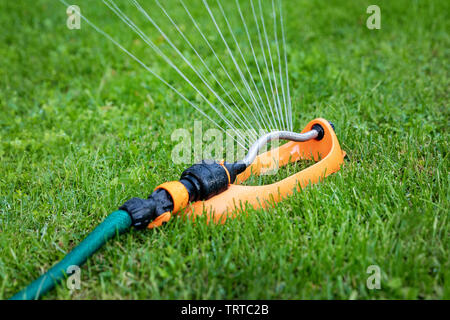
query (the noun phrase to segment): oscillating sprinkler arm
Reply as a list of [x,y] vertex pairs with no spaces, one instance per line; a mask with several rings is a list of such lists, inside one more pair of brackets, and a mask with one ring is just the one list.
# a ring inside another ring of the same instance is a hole
[[252,145],[243,161],[247,167],[251,165],[255,159],[259,152],[265,145],[271,141],[276,140],[287,140],[297,142],[304,142],[313,139],[321,140],[324,134],[323,128],[316,123],[310,131],[303,133],[299,133],[288,131],[276,131],[270,132],[266,134],[261,137]]

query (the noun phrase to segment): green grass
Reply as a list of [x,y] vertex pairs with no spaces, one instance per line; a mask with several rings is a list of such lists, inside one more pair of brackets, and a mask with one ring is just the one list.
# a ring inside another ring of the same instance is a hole
[[[247,215],[220,226],[174,220],[163,228],[152,231],[132,231],[110,242],[82,267],[82,289],[71,294],[64,285],[47,295],[46,299],[254,299],[336,299],[431,299],[450,298],[448,133],[449,121],[449,1],[375,1],[381,8],[382,30],[369,30],[365,27],[366,9],[373,1],[334,1],[289,1],[286,15],[295,127],[301,130],[312,118],[320,116],[334,121],[342,147],[350,156],[344,168],[318,185],[298,193],[269,210],[249,211]],[[85,24],[77,32],[65,28],[65,8],[56,1],[3,1],[0,5],[0,57],[0,298],[8,298],[46,270],[85,237],[109,213],[132,196],[144,196],[161,182],[177,178],[186,165],[173,165],[170,152],[176,143],[169,138],[175,128],[192,128],[194,120],[205,120],[166,87]],[[81,5],[82,12],[129,45],[155,69],[194,99],[196,95],[140,43],[101,5]],[[380,291],[366,288],[367,266],[380,265],[382,275]],[[275,181],[275,176],[263,182]]]

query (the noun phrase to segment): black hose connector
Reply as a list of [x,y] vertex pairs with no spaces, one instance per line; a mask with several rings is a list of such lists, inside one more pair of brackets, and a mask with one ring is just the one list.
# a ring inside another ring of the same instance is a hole
[[237,175],[245,170],[246,166],[242,161],[234,163],[229,163],[225,162],[221,164],[212,160],[203,160],[203,161],[190,167],[183,172],[179,181],[187,188],[189,195],[189,201],[207,200],[216,195],[221,193],[227,189],[229,184],[234,182]]
[[[234,182],[238,174],[242,172],[246,169],[245,163],[241,161],[234,163],[229,163],[225,162],[221,164],[212,160],[205,160],[190,167],[183,172],[179,181],[187,188],[190,202],[202,200],[206,200],[228,189],[229,184]],[[119,209],[128,212],[131,218],[132,224],[135,228],[140,229],[146,228],[148,224],[164,213],[173,210],[174,204],[172,197],[165,189],[159,188],[152,193],[148,199],[133,198],[124,203]]]
[[138,229],[143,229],[147,227],[149,223],[165,212],[173,210],[173,201],[170,195],[166,190],[162,189],[157,189],[150,195],[148,199],[133,198],[125,202],[119,209],[128,212],[131,218],[132,222],[132,226]]
[[224,167],[215,161],[204,160],[203,161],[190,167],[183,172],[180,179],[180,182],[187,187],[189,195],[190,201],[206,200],[226,190],[229,182],[228,175]]
[[155,202],[151,199],[132,198],[124,203],[119,209],[128,212],[131,218],[133,226],[139,229],[145,228],[154,218],[155,206]]

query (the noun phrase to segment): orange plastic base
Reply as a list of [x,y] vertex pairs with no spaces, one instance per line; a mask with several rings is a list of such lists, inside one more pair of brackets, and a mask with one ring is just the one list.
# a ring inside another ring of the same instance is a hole
[[[306,142],[289,142],[277,148],[259,155],[251,166],[237,177],[235,184],[231,184],[226,191],[208,200],[193,203],[186,208],[185,214],[192,218],[206,213],[208,222],[212,218],[215,223],[224,223],[228,217],[234,217],[240,210],[250,206],[254,208],[265,208],[269,203],[278,202],[290,195],[296,190],[303,188],[310,184],[315,184],[328,175],[340,170],[345,154],[341,149],[336,135],[330,124],[324,119],[318,118],[309,123],[302,132],[311,131],[313,124],[320,124],[324,130],[324,137],[319,141],[314,139]],[[252,175],[258,175],[299,160],[312,160],[321,160],[313,165],[291,176],[273,184],[258,186],[243,186],[239,184],[246,180]]]

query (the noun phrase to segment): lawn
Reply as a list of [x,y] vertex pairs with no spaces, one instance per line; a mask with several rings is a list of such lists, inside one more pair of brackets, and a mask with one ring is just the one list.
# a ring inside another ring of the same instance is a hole
[[[313,187],[309,187],[268,210],[249,210],[248,214],[222,225],[209,225],[174,219],[162,228],[144,231],[133,230],[109,242],[81,268],[81,289],[71,292],[61,284],[44,299],[450,299],[448,131],[450,115],[449,100],[450,1],[345,1],[285,1],[285,9],[294,128],[299,131],[313,118],[322,117],[333,121],[342,147],[349,156],[342,170]],[[146,197],[161,182],[178,179],[186,164],[174,164],[171,155],[174,145],[170,135],[175,129],[186,128],[193,132],[194,120],[203,120],[204,130],[214,126],[148,72],[83,22],[80,31],[66,28],[66,8],[57,1],[1,1],[0,66],[0,299],[7,299],[57,262],[111,212],[132,196]],[[156,71],[193,99],[197,98],[194,92],[183,82],[100,2],[78,1],[83,13],[131,48]],[[381,30],[368,30],[366,7],[376,3],[381,9]],[[370,265],[378,265],[381,271],[381,288],[371,290],[366,285]],[[202,11],[200,2],[188,1],[196,14]],[[263,183],[269,183],[281,178],[277,176],[265,177]],[[173,15],[178,15],[180,7],[173,7]]]

